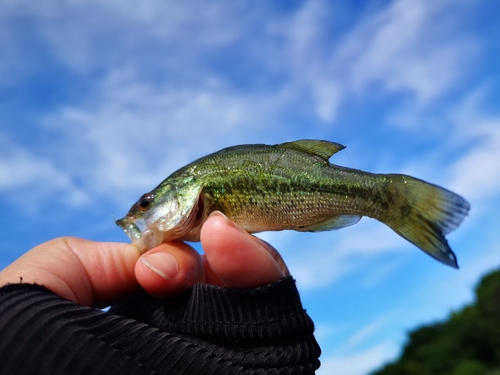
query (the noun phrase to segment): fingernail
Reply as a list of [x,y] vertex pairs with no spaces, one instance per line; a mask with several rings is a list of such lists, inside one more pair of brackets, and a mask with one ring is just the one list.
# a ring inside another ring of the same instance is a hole
[[224,218],[225,220],[229,220],[228,217],[221,212],[219,211],[214,211],[208,216],[210,217],[214,216],[218,216]]
[[252,235],[252,238],[260,245],[268,250],[271,254],[278,253],[278,251],[272,245],[258,237],[254,235]]
[[140,258],[143,264],[151,270],[166,280],[174,278],[177,274],[179,269],[178,262],[171,254],[162,252],[147,254]]
[[219,211],[213,211],[209,216],[209,217],[214,216],[218,216],[224,219],[226,223],[231,224],[229,225],[237,226],[232,219],[231,219],[221,212]]
[[221,212],[219,211],[214,211],[208,216],[218,216],[223,218],[228,225],[237,229],[240,231],[247,233],[246,232],[232,220]]

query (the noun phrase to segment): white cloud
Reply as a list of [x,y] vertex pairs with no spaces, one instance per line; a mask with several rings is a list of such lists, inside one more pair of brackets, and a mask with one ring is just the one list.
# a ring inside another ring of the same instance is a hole
[[337,62],[328,60],[330,53],[328,45],[328,39],[325,34],[324,29],[334,14],[325,1],[312,0],[305,3],[299,11],[290,18],[286,24],[281,27],[287,38],[287,44],[283,56],[287,61],[287,65],[292,75],[291,90],[306,90],[306,97],[310,96],[313,101],[318,118],[326,123],[335,120],[341,99],[341,88],[336,80],[335,73],[331,71]]
[[[473,254],[469,254],[465,257],[466,261],[462,262],[460,270],[435,274],[422,275],[423,282],[408,296],[408,301],[401,301],[401,307],[403,304],[408,311],[403,319],[409,319],[401,324],[404,326],[410,326],[410,322],[415,321],[417,316],[420,322],[424,321],[431,322],[447,318],[450,312],[461,308],[464,304],[473,302],[474,289],[481,276],[493,271],[500,266],[500,256],[497,249],[498,236],[494,236],[492,240],[482,244],[482,249]],[[414,301],[426,301],[428,305],[416,306]]]
[[[348,30],[332,29],[331,25],[347,11],[329,2],[318,0],[307,1],[297,11],[279,15],[267,8],[222,2],[208,4],[198,1],[188,3],[145,1],[138,4],[128,0],[123,2],[69,1],[62,7],[59,2],[50,2],[42,7],[27,1],[19,1],[17,7],[6,3],[0,11],[11,16],[30,17],[39,42],[56,61],[91,81],[113,70],[131,67],[146,76],[153,70],[164,84],[179,87],[193,87],[195,93],[202,92],[207,75],[226,83],[229,95],[234,96],[234,88],[247,67],[246,63],[226,66],[226,55],[230,58],[235,55],[259,69],[258,80],[263,86],[249,84],[248,92],[256,90],[255,95],[266,99],[270,107],[292,108],[297,107],[314,113],[318,119],[326,123],[334,121],[342,104],[348,97],[365,92],[373,85],[380,85],[389,91],[408,91],[426,103],[450,90],[458,82],[475,51],[463,27],[462,14],[468,10],[464,5],[458,6],[452,1],[437,2],[412,0],[391,2],[388,6],[368,12]],[[12,47],[20,42],[14,39],[7,44]],[[15,69],[19,59],[15,59],[9,69]],[[5,66],[3,76],[11,76]]]
[[[437,2],[427,1],[395,1],[386,6],[367,13],[357,24],[346,32],[344,37],[333,43],[325,25],[335,19],[335,13],[331,5],[321,1],[309,1],[277,29],[271,29],[286,36],[287,43],[282,53],[279,48],[273,56],[277,61],[284,60],[282,66],[291,75],[286,89],[295,92],[302,92],[301,102],[311,99],[318,118],[327,123],[335,120],[341,105],[352,95],[361,95],[371,88],[380,86],[389,92],[405,92],[411,94],[414,100],[407,103],[401,110],[393,109],[392,123],[409,124],[413,130],[425,131],[429,137],[443,138],[465,133],[475,139],[481,131],[477,126],[477,117],[467,123],[468,132],[448,124],[453,121],[453,115],[434,114],[426,111],[427,107],[433,108],[464,82],[468,70],[481,51],[483,46],[467,23],[471,4],[462,3],[458,5],[452,1]],[[489,139],[477,146],[474,151],[464,157],[454,172],[442,171],[446,156],[457,152],[456,142],[452,141],[440,146],[439,151],[419,155],[419,161],[407,166],[421,176],[437,176],[437,181],[471,199],[484,193],[490,195],[498,190],[498,159],[496,130],[499,126],[495,123],[487,129]],[[290,105],[296,97],[292,95],[288,99]],[[451,111],[463,113],[455,106]],[[474,173],[463,172],[467,169]]]
[[[29,19],[31,28],[37,33],[37,41],[49,50],[60,64],[81,74],[87,74],[98,69],[103,69],[110,64],[115,65],[132,61],[146,65],[153,62],[144,57],[146,51],[155,50],[154,59],[160,58],[166,65],[175,64],[180,74],[187,61],[191,63],[207,53],[207,48],[218,48],[234,41],[245,28],[246,22],[252,20],[250,9],[230,3],[213,2],[209,4],[199,1],[192,1],[188,4],[171,1],[160,1],[151,0],[138,3],[131,1],[47,1],[42,5],[28,1],[20,0],[0,3],[0,12],[8,21],[16,18]],[[182,59],[177,58],[181,51]]]
[[36,155],[26,148],[1,135],[0,140],[0,190],[6,195],[18,200],[18,197],[22,196],[22,208],[29,210],[35,208],[38,198],[42,199],[51,194],[59,194],[60,199],[70,205],[77,205],[87,201],[88,197],[77,187],[73,183],[70,176],[56,167],[50,159],[44,158]]
[[403,266],[402,261],[400,260],[387,260],[385,264],[380,264],[373,268],[367,269],[363,276],[360,279],[360,286],[370,289],[375,287],[381,284],[395,272]]
[[[431,324],[447,318],[451,312],[462,308],[464,304],[473,302],[473,289],[482,275],[495,269],[500,265],[500,258],[495,244],[499,242],[495,235],[482,247],[492,250],[477,252],[469,255],[468,260],[459,271],[448,269],[443,269],[437,273],[433,266],[420,273],[419,280],[417,287],[410,287],[407,280],[400,280],[403,285],[409,285],[404,297],[396,301],[382,297],[381,303],[387,304],[387,311],[378,317],[370,318],[367,324],[358,328],[341,330],[319,324],[319,334],[318,339],[326,344],[332,341],[339,341],[338,337],[332,340],[332,337],[341,333],[349,332],[349,336],[332,352],[324,353],[322,360],[323,364],[318,374],[323,374],[364,375],[386,363],[395,359],[401,349],[403,334],[427,323]],[[357,324],[354,316],[351,324]],[[377,343],[366,349],[373,342]]]
[[435,181],[460,194],[473,203],[473,213],[478,213],[477,209],[496,196],[500,190],[500,157],[500,117],[496,114],[487,113],[484,103],[492,94],[487,84],[464,93],[463,97],[442,108],[438,113],[422,113],[416,108],[407,108],[404,116],[408,121],[400,119],[399,123],[406,123],[414,131],[423,132],[447,140],[434,149],[422,154],[406,166],[405,173],[423,176],[434,176]]
[[[370,88],[379,86],[389,92],[403,92],[411,94],[420,105],[432,104],[459,84],[467,68],[479,51],[464,24],[466,18],[461,17],[469,11],[466,5],[457,6],[456,2],[450,1],[439,2],[414,0],[408,1],[397,0],[384,7],[368,12],[334,44],[326,24],[335,22],[336,12],[331,3],[319,1],[308,1],[282,29],[287,30],[288,48],[285,54],[291,62],[284,65],[290,69],[293,86],[300,89],[313,100],[318,118],[326,122],[334,121],[341,105],[350,97],[366,93]],[[346,10],[338,9],[339,14]]]
[[322,365],[317,372],[318,375],[329,375],[333,374],[352,375],[365,375],[370,371],[388,361],[394,359],[398,351],[398,350],[394,345],[387,342],[382,342],[367,350],[348,356],[337,356],[333,355],[322,359]]
[[462,9],[455,7],[455,2],[409,1],[399,1],[391,2],[391,5],[364,23],[357,29],[352,32],[344,48],[346,56],[353,57],[351,75],[351,81],[355,90],[361,93],[370,83],[380,83],[391,91],[411,91],[421,100],[427,102],[453,87],[459,79],[470,58],[475,52],[471,43],[459,31],[459,26],[453,23]]
[[[365,286],[374,285],[389,274],[392,270],[385,272],[379,271],[374,265],[373,260],[379,255],[402,251],[411,246],[415,251],[419,251],[416,247],[412,246],[383,224],[377,221],[364,218],[361,222],[352,227],[336,231],[310,234],[306,233],[284,232],[276,236],[272,233],[265,234],[264,239],[272,244],[280,251],[284,250],[284,257],[292,274],[296,278],[301,291],[305,291],[330,286],[350,274],[364,270],[365,274]],[[287,251],[287,247],[293,247],[295,251]]]
[[456,189],[472,200],[486,201],[492,197],[497,196],[500,190],[500,118],[495,118],[488,120],[479,122],[474,124],[470,124],[469,130],[466,132],[470,138],[470,143],[476,145],[456,162],[453,169],[454,178],[452,184]]
[[[93,94],[83,102],[64,106],[54,112],[43,121],[53,131],[57,131],[64,141],[53,145],[51,152],[65,172],[82,180],[89,191],[115,199],[122,199],[135,191],[135,198],[154,187],[175,170],[196,158],[235,144],[271,141],[283,128],[274,129],[268,126],[277,117],[277,109],[267,96],[237,93],[216,79],[208,77],[202,86],[180,88],[176,85],[162,84],[141,80],[132,67],[114,70],[97,86]],[[258,138],[258,134],[265,134],[267,139]],[[266,123],[260,120],[266,116]]]
[[409,130],[417,134],[425,134],[426,139],[446,139],[435,147],[419,154],[417,158],[408,161],[402,172],[408,174],[418,176],[425,176],[435,183],[442,184],[447,188],[463,196],[472,203],[473,213],[477,213],[479,207],[483,206],[491,199],[497,196],[500,189],[500,158],[500,117],[496,114],[487,113],[485,103],[492,94],[491,89],[488,85],[482,85],[464,93],[462,97],[444,106],[438,111],[423,111],[414,106],[405,106],[397,111],[390,120],[394,124],[403,125]]
[[339,350],[347,350],[352,349],[358,347],[372,337],[378,333],[388,325],[391,321],[394,316],[394,312],[389,312],[379,317],[368,324],[366,326],[362,327],[352,334],[344,344]]

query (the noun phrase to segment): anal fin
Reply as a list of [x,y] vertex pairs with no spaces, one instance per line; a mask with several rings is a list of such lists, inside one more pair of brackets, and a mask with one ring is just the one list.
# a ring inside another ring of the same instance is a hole
[[354,225],[360,221],[361,217],[360,215],[338,215],[340,216],[335,216],[324,221],[307,226],[302,228],[296,229],[297,231],[310,232],[315,232],[335,230]]

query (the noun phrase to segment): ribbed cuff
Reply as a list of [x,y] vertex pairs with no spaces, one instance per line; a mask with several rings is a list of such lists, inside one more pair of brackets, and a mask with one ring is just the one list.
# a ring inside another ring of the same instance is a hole
[[306,313],[302,306],[299,295],[292,277],[285,277],[271,284],[253,289],[233,289],[205,284],[198,284],[178,295],[167,299],[157,299],[142,293],[113,308],[111,312],[131,317],[170,332],[176,332],[214,339],[248,340],[282,338],[313,332],[314,328],[313,322]]

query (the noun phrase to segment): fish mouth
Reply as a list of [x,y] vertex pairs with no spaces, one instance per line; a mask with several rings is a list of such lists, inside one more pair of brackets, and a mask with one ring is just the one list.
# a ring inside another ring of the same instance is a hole
[[124,217],[124,218],[117,220],[116,219],[116,224],[122,228],[126,234],[131,240],[131,241],[138,240],[142,237],[143,230],[135,223],[131,221],[130,221],[128,217]]
[[134,219],[127,216],[121,219],[116,220],[116,224],[122,228],[127,236],[129,237],[133,245],[137,247],[141,253],[143,253],[161,244],[163,241],[164,233],[158,230],[153,230],[147,226],[144,218]]

